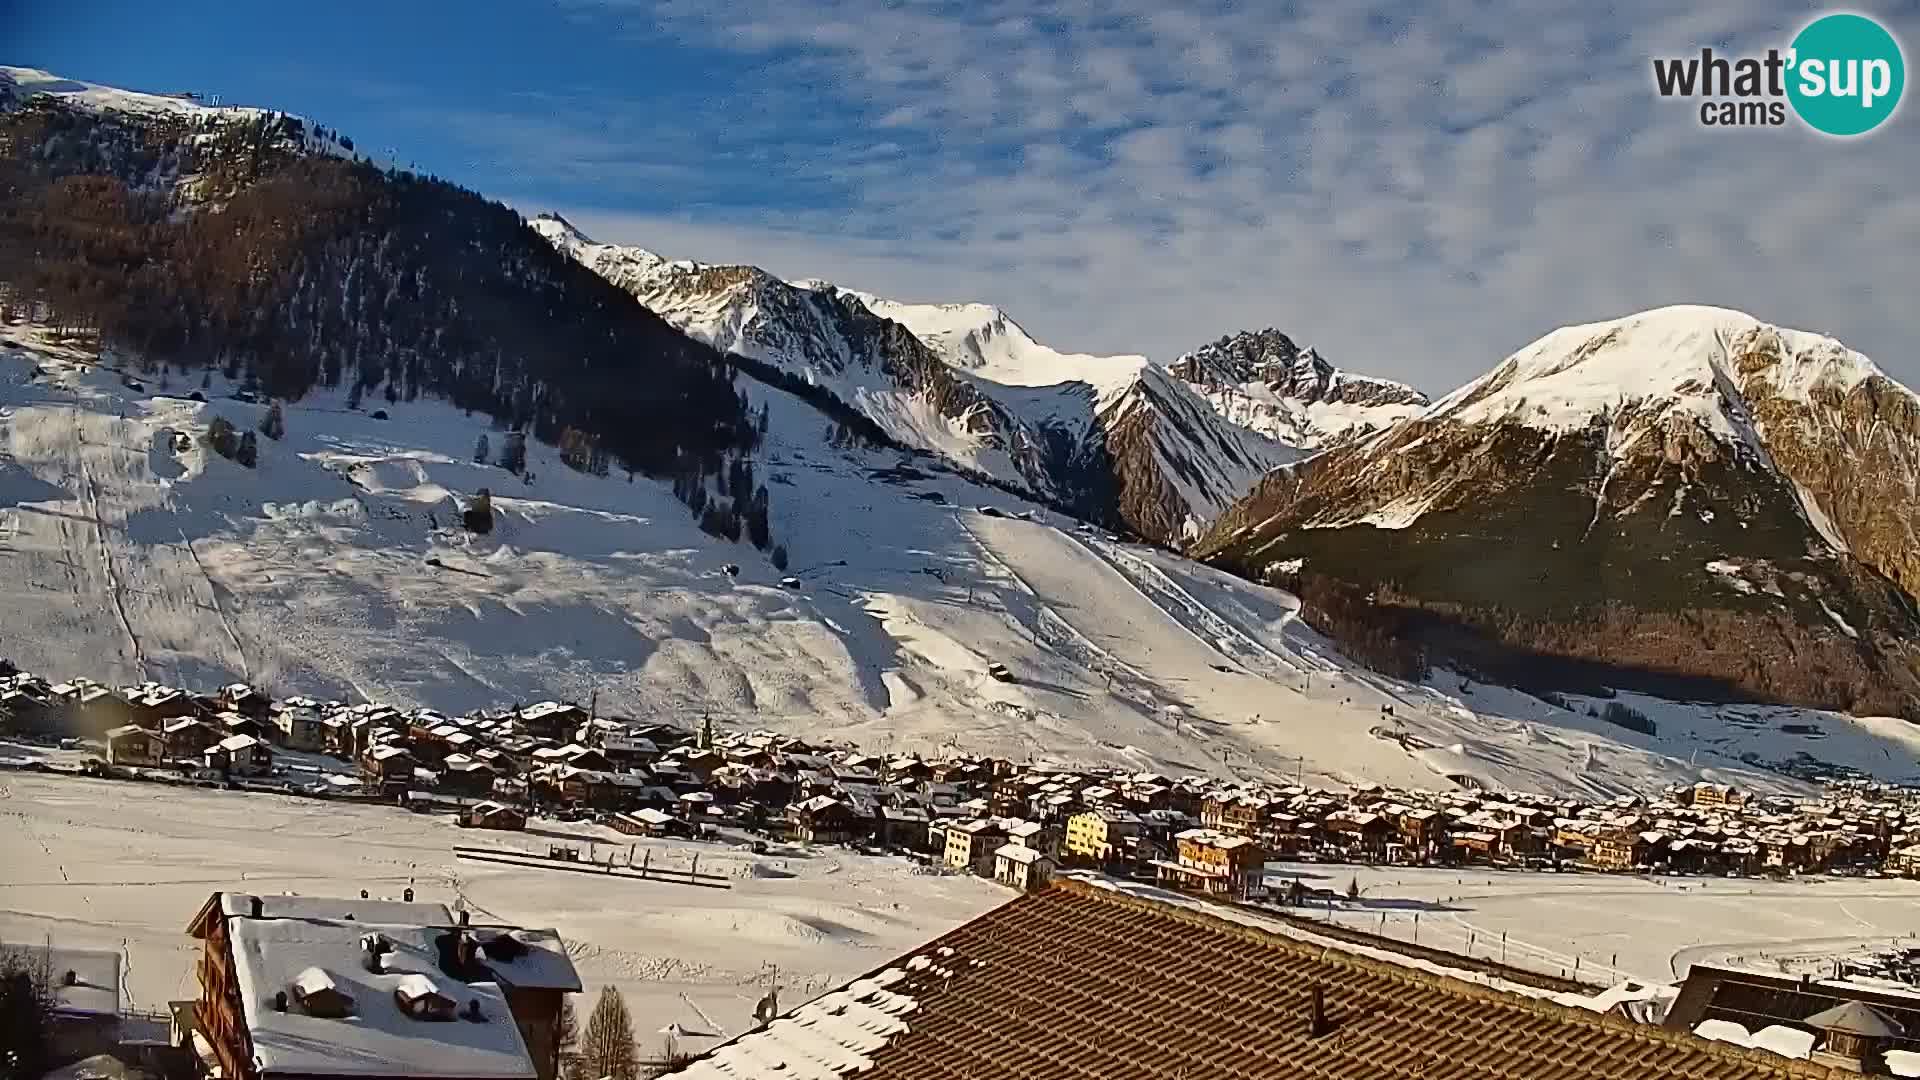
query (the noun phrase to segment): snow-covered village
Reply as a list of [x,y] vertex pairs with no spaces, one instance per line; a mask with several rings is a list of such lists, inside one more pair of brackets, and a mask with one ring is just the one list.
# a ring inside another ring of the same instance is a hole
[[[632,1033],[638,1071],[663,1073],[739,1036],[704,1067],[768,1051],[782,994],[812,1001],[788,1021],[808,1030],[805,1053],[852,1061],[871,1034],[826,1023],[840,996],[883,1007],[891,980],[820,995],[881,950],[952,920],[995,919],[1008,899],[1068,890],[1093,920],[1107,897],[1192,913],[1593,1013],[1797,1057],[1813,1045],[1793,1009],[1757,1013],[1745,999],[1790,987],[1823,1001],[1920,1010],[1920,942],[1901,920],[1920,894],[1920,789],[1834,776],[1815,795],[1759,795],[1709,781],[1601,800],[1359,784],[1342,790],[1096,768],[1069,770],[970,754],[931,759],[756,731],[646,724],[553,700],[466,715],[270,696],[242,683],[203,692],[154,684],[116,688],[14,672],[0,681],[0,786],[43,807],[22,817],[40,847],[13,892],[22,909],[0,916],[0,938],[86,980],[61,991],[56,1036],[74,1049],[133,1044],[183,1047],[222,1072],[322,1069],[333,1054],[423,1055],[450,1052],[431,1038],[409,1049],[409,1010],[470,1009],[520,1026],[519,1066],[542,1078],[579,1071],[596,1052],[560,1014],[562,999],[591,985],[619,990],[628,1014],[660,1030]],[[310,1017],[364,1017],[365,1030],[318,1050],[284,1017],[232,1014],[231,996],[285,995]],[[87,924],[49,929],[32,913],[77,889],[90,906],[146,905],[139,935]],[[233,892],[161,867],[199,854],[198,839],[240,841]],[[398,995],[386,1018],[350,1011],[370,972],[414,982],[420,1001]],[[513,1068],[497,1036],[456,1026],[472,1067]],[[141,858],[142,900],[112,882],[113,851]],[[1789,906],[1774,942],[1763,909],[1730,917],[1763,896]],[[894,979],[940,962],[943,944],[902,957]],[[297,839],[314,828],[343,842],[323,853]],[[155,890],[181,904],[169,926]],[[373,933],[392,959],[364,956]]]
[[[0,65],[0,1080],[1803,1080],[1920,1075],[1920,405],[1914,306],[1886,298],[1911,272],[1918,141],[1885,132],[1904,84],[1892,18],[1721,3],[1686,11],[1145,6],[737,1],[232,9],[216,0],[99,18],[25,0]],[[1858,110],[1827,111],[1807,83],[1777,101],[1667,108],[1761,62],[1687,53],[1707,40],[1858,52]],[[1824,166],[1780,186],[1783,147]]]

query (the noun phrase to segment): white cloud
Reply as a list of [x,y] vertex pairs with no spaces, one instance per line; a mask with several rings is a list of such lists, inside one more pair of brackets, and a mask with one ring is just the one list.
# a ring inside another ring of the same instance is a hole
[[[1723,131],[1701,128],[1692,105],[1654,98],[1648,59],[1700,49],[1783,45],[1809,12],[1780,3],[1490,3],[1266,5],[1065,5],[1028,0],[931,0],[876,9],[855,0],[678,0],[634,6],[573,0],[691,44],[742,53],[808,92],[755,100],[773,112],[748,118],[758,166],[773,184],[798,163],[845,195],[845,205],[763,213],[739,203],[674,218],[568,211],[593,232],[697,259],[755,261],[787,276],[820,276],[909,299],[983,299],[1007,307],[1034,333],[1067,348],[1146,353],[1162,359],[1237,327],[1279,325],[1346,365],[1444,390],[1551,327],[1679,301],[1725,304],[1785,324],[1836,333],[1912,384],[1920,380],[1910,343],[1920,319],[1909,301],[1920,215],[1908,178],[1920,173],[1914,108],[1868,139],[1839,144],[1800,129]],[[854,118],[826,137],[807,127],[805,153],[787,153],[781,122],[830,104]],[[688,138],[671,144],[686,166],[719,168]],[[1920,42],[1911,6],[1885,18],[1907,42]]]

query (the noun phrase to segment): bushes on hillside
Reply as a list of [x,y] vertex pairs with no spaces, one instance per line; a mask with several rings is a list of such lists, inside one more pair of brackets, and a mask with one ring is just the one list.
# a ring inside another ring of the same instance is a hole
[[226,417],[216,417],[210,422],[206,440],[207,444],[214,452],[247,468],[254,468],[257,463],[257,440],[254,432],[250,430],[242,434]]
[[1600,718],[1611,724],[1649,736],[1657,735],[1657,727],[1653,720],[1644,713],[1621,702],[1615,701],[1607,704],[1600,712]]
[[463,512],[463,523],[470,532],[483,535],[490,533],[493,526],[493,512],[491,507],[490,492],[488,488],[481,488]]

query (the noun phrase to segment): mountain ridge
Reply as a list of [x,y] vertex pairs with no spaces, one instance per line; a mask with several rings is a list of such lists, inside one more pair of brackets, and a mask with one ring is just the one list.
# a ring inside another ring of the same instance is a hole
[[1270,328],[1228,335],[1182,355],[1168,367],[1173,374],[1192,384],[1226,419],[1293,445],[1316,450],[1366,434],[1410,417],[1432,403],[1426,394],[1402,382],[1337,369],[1312,348],[1301,348],[1286,333]]
[[1297,457],[1295,450],[1225,421],[1185,384],[1143,358],[1069,354],[1041,345],[1000,309],[985,304],[906,304],[815,279],[787,281],[759,268],[667,259],[645,248],[597,243],[556,215],[539,215],[531,224],[556,247],[622,287],[685,332],[722,350],[766,362],[833,393],[905,445],[932,452],[1100,521],[1113,523],[1156,541],[1175,545],[1189,539],[1271,467]]
[[1920,715],[1920,668],[1907,642],[1916,627],[1913,589],[1920,576],[1915,487],[1920,471],[1920,399],[1835,339],[1777,327],[1728,309],[1676,306],[1552,331],[1412,418],[1271,474],[1195,546],[1195,556],[1269,582],[1322,575],[1382,599],[1382,620],[1443,656],[1486,655],[1490,642],[1543,662],[1588,662],[1717,681],[1728,692]]

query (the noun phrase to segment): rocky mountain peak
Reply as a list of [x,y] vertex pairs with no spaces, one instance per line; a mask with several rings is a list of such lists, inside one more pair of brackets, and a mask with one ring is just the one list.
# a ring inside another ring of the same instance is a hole
[[1402,383],[1339,370],[1311,347],[1302,347],[1281,330],[1270,328],[1225,336],[1179,357],[1169,368],[1172,375],[1192,385],[1227,420],[1293,446],[1314,450],[1356,438],[1414,415],[1430,403],[1425,394]]
[[1718,308],[1673,307],[1552,331],[1439,402],[1370,439],[1350,440],[1265,479],[1252,495],[1223,514],[1195,549],[1228,569],[1269,579],[1285,567],[1393,595],[1393,605],[1421,626],[1452,625],[1426,643],[1480,665],[1505,668],[1516,680],[1598,664],[1603,685],[1676,676],[1697,681],[1703,692],[1847,709],[1920,715],[1920,652],[1912,649],[1920,564],[1920,399],[1837,341]]

